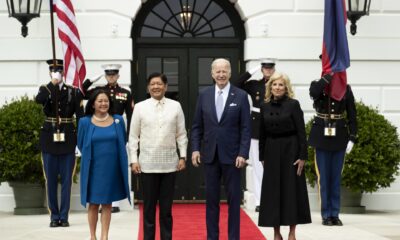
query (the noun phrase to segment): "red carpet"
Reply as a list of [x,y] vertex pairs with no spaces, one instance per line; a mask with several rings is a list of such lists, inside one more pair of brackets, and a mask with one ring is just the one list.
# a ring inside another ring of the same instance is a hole
[[[173,216],[173,240],[206,240],[205,204],[173,204],[172,212]],[[241,219],[240,240],[264,240],[266,239],[247,214],[241,209]],[[220,240],[227,240],[228,216],[228,208],[227,204],[221,204],[220,213]],[[143,240],[143,206],[140,204],[140,225],[138,237],[139,240]],[[160,240],[159,234],[158,215],[158,211],[157,209],[156,232],[156,240]]]

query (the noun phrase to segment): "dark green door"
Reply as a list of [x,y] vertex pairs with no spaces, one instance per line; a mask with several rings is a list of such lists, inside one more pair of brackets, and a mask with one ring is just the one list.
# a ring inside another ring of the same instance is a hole
[[[214,83],[211,77],[211,64],[214,59],[219,58],[225,58],[230,60],[232,69],[232,80],[238,76],[240,69],[239,49],[235,48],[224,48],[220,47],[216,48],[188,47],[182,48],[138,48],[136,69],[137,75],[137,80],[134,87],[135,97],[137,101],[143,100],[149,97],[146,87],[146,80],[148,75],[153,72],[161,72],[167,75],[169,84],[166,96],[180,102],[185,114],[187,132],[190,139],[190,131],[196,104],[198,94],[201,89]],[[201,201],[205,200],[205,184],[204,180],[203,167],[194,168],[191,163],[191,156],[190,141],[189,142],[187,157],[187,169],[179,173],[176,180],[175,197],[173,199],[183,201]],[[221,199],[226,199],[224,190],[222,188],[221,195]]]

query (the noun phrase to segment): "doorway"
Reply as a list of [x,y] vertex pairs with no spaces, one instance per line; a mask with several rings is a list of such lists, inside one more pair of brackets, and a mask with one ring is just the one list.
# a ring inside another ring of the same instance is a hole
[[[164,0],[160,1],[147,1],[142,7],[134,23],[132,33],[134,40],[134,57],[132,65],[132,91],[136,102],[141,101],[149,97],[146,87],[147,76],[153,72],[162,72],[168,77],[168,89],[166,97],[179,101],[185,114],[185,121],[189,139],[198,93],[204,88],[214,84],[211,75],[211,62],[217,58],[225,58],[230,61],[232,70],[232,79],[237,78],[243,69],[243,50],[244,28],[241,20],[232,3],[227,0],[218,1],[214,0]],[[205,201],[205,187],[203,167],[194,168],[191,163],[191,150],[189,141],[187,157],[187,169],[177,175],[174,201]],[[221,199],[226,199],[224,189],[221,189]],[[242,178],[242,186],[245,186],[245,178]]]

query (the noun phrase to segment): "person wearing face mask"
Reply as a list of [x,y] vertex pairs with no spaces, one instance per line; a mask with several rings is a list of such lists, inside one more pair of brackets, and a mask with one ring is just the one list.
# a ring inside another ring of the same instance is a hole
[[[89,99],[92,93],[97,90],[101,89],[106,91],[109,95],[112,103],[111,113],[121,115],[126,114],[127,124],[126,122],[127,135],[129,135],[131,118],[133,110],[134,104],[131,93],[130,91],[122,87],[118,84],[119,74],[119,69],[123,66],[119,64],[106,64],[101,66],[104,70],[104,73],[89,79],[86,79],[83,83],[83,89],[85,93],[85,99]],[[98,86],[91,88],[92,84],[98,81],[104,75],[108,83],[106,85]],[[120,211],[119,204],[118,202],[113,202],[112,212],[115,213]]]
[[309,92],[313,102],[313,106],[316,111],[316,116],[314,117],[308,141],[310,146],[315,147],[315,164],[318,177],[318,183],[321,206],[322,225],[327,226],[342,226],[343,224],[339,217],[340,207],[340,200],[341,176],[344,164],[345,154],[350,153],[357,138],[357,113],[355,103],[355,99],[351,87],[347,84],[345,72],[324,74],[320,79],[312,81],[310,85]]
[[279,240],[283,239],[280,231],[280,226],[290,226],[288,240],[296,240],[295,232],[297,224],[302,224],[311,223],[310,211],[304,169],[305,160],[308,158],[304,119],[302,110],[298,101],[293,98],[294,96],[290,81],[286,74],[275,72],[271,77],[267,84],[265,98],[260,110],[260,119],[259,158],[264,168],[264,172],[262,184],[259,219],[258,226],[274,227],[274,240]]
[[[37,103],[43,105],[43,110],[46,117],[43,125],[40,131],[40,148],[42,152],[43,167],[46,181],[47,199],[50,216],[50,227],[69,227],[68,217],[70,205],[72,178],[75,167],[75,149],[77,140],[75,124],[83,114],[82,96],[79,90],[63,82],[63,60],[56,60],[48,60],[51,80],[49,83],[40,87],[35,99]],[[57,190],[59,178],[61,183],[61,206],[58,205],[57,194]]]
[[[272,58],[261,59],[261,64],[251,69],[245,73],[241,75],[235,83],[239,88],[241,88],[247,92],[251,98],[251,111],[252,131],[252,135],[249,156],[249,160],[253,169],[252,173],[253,185],[253,190],[255,201],[256,206],[255,211],[259,212],[260,199],[261,191],[261,186],[263,174],[263,168],[259,160],[259,154],[258,150],[259,142],[259,135],[260,113],[260,107],[264,100],[265,90],[265,86],[271,76],[275,71],[276,59]],[[252,75],[261,70],[263,77],[260,79],[250,79]]]

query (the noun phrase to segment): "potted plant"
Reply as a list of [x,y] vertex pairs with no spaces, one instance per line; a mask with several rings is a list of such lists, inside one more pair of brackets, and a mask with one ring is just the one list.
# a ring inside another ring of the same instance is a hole
[[[350,154],[346,154],[344,167],[342,175],[342,206],[341,210],[344,212],[360,212],[365,211],[365,208],[360,208],[361,194],[367,192],[374,192],[381,188],[389,187],[391,183],[395,181],[396,177],[399,173],[400,153],[400,141],[396,128],[375,109],[365,105],[361,102],[356,102],[357,116],[357,125],[358,129],[357,142],[354,146]],[[305,171],[307,180],[310,185],[314,187],[317,180],[314,159],[315,153],[313,148],[309,146],[309,158],[307,161],[307,166]],[[344,199],[348,194],[359,196],[357,203]],[[306,131],[309,135],[312,123],[312,118],[306,125]],[[350,206],[344,206],[348,202]]]
[[42,112],[42,107],[26,96],[25,96],[7,103],[0,108],[0,166],[0,182],[7,181],[13,189],[14,195],[16,202],[16,207],[13,214],[35,214],[46,213],[45,202],[45,193],[43,172],[40,149],[38,148],[40,128],[44,120],[44,115]]

